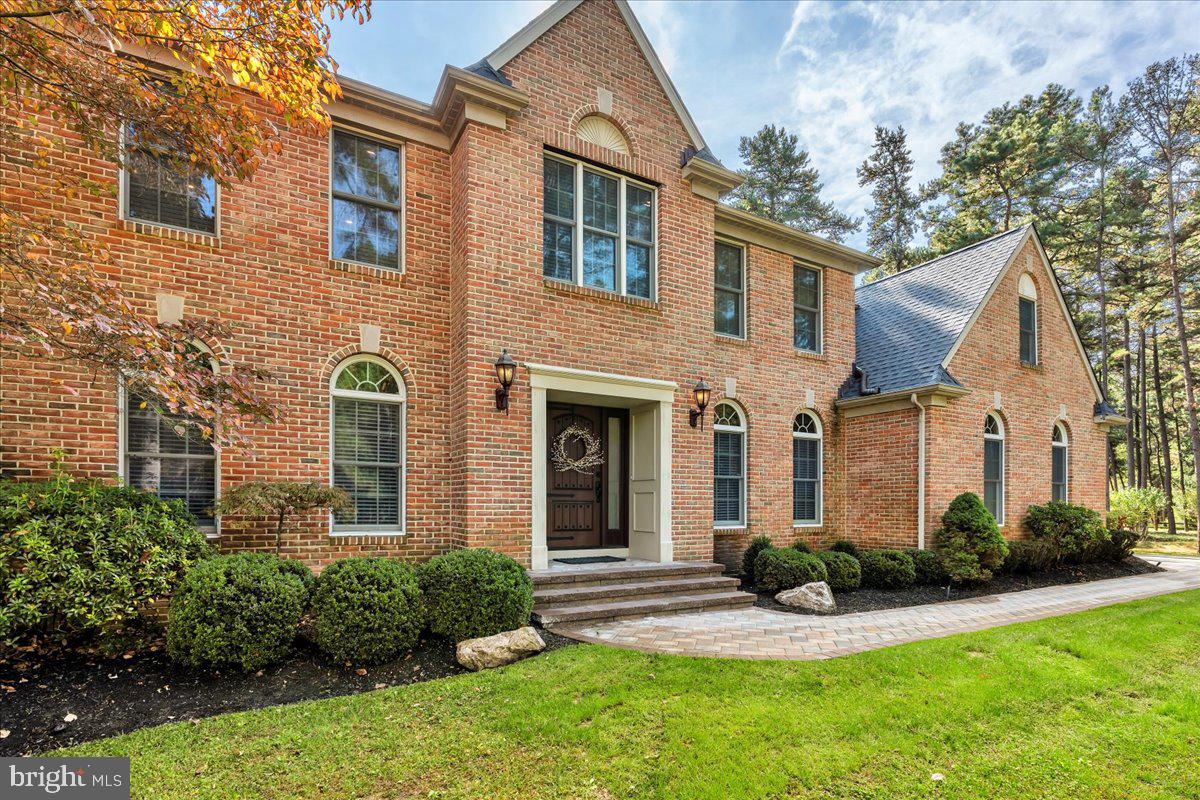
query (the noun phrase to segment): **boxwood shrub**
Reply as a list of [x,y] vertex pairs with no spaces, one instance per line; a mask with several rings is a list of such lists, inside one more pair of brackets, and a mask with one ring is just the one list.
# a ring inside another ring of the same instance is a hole
[[799,552],[813,554],[814,550],[808,542],[802,539],[799,539],[792,544],[792,548]]
[[815,554],[803,553],[791,548],[771,549],[761,552],[755,562],[756,588],[760,590],[774,593],[798,587],[808,583],[828,580],[828,574],[824,564]]
[[908,548],[903,551],[911,558],[914,564],[917,585],[944,586],[950,582],[950,577],[941,554],[933,550],[923,550],[916,548]]
[[328,566],[317,579],[310,603],[313,625],[313,639],[321,650],[335,660],[377,664],[392,660],[415,645],[424,626],[424,616],[419,587],[414,568],[397,560],[375,557],[341,559]]
[[773,547],[772,541],[768,536],[758,535],[752,539],[743,554],[742,561],[742,577],[750,586],[755,584],[755,561],[761,552]]
[[291,648],[302,615],[307,605],[308,593],[296,562],[288,564],[273,554],[237,554],[217,557],[198,563],[190,569],[171,599],[167,632],[167,651],[174,660],[193,667],[212,668],[237,667],[247,671],[256,670],[283,659]]
[[418,570],[418,580],[425,604],[430,630],[455,642],[486,636],[518,628],[528,623],[533,603],[531,581],[523,568],[508,556],[483,548],[456,550],[429,560]]
[[827,582],[831,590],[837,592],[855,591],[861,586],[861,568],[857,559],[847,553],[829,550],[825,550],[816,554],[826,567],[828,578]]
[[862,587],[887,590],[900,590],[912,587],[916,580],[916,573],[913,561],[906,553],[898,550],[862,550],[859,560],[862,576]]
[[150,493],[96,481],[75,479],[61,470],[51,480],[43,482],[0,481],[0,643],[11,646],[60,645],[105,632],[132,620],[153,601],[169,594],[190,565],[211,555],[209,546],[180,501],[167,502]]
[[845,553],[858,559],[860,555],[860,549],[853,541],[842,539],[834,542],[829,549],[833,551]]

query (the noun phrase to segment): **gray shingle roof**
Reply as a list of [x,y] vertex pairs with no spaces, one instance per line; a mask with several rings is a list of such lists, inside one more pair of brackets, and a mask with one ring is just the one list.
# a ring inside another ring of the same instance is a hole
[[[998,235],[860,288],[856,292],[856,363],[866,374],[868,391],[889,392],[926,386],[936,383],[958,384],[941,364],[1002,269],[1011,259],[1028,230],[1027,226]],[[852,397],[862,394],[857,380],[847,381],[843,396]]]

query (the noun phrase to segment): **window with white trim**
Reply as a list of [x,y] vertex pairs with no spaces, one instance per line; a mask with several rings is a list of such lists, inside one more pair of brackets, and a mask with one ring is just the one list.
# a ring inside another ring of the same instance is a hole
[[716,333],[730,337],[745,338],[745,247],[718,240],[715,245],[714,291],[714,329]]
[[349,494],[353,510],[334,515],[334,533],[401,533],[404,527],[405,465],[405,389],[400,374],[386,361],[379,357],[362,355],[344,361],[334,373],[331,384],[332,416],[332,483]]
[[990,413],[985,417],[984,439],[983,498],[985,506],[995,519],[997,523],[1002,525],[1004,521],[1004,463],[1005,437],[1003,424],[995,414]]
[[797,263],[793,265],[793,285],[794,345],[796,349],[816,353],[821,352],[821,286],[822,274],[820,270]]
[[1033,366],[1038,363],[1037,352],[1037,298],[1036,287],[1031,277],[1027,274],[1023,274],[1019,281],[1019,340],[1020,360],[1023,365]]
[[1065,503],[1069,501],[1069,438],[1064,426],[1060,423],[1056,423],[1053,430],[1052,439],[1052,468],[1051,472],[1052,500]]
[[741,527],[745,525],[746,475],[746,429],[744,417],[738,408],[730,401],[723,401],[714,408],[714,526],[719,527]]
[[402,229],[402,158],[400,147],[335,129],[332,135],[331,191],[332,255],[334,259],[396,270],[401,269]]
[[656,189],[652,186],[565,156],[546,154],[543,163],[543,274],[547,278],[645,299],[654,300],[656,281]]
[[822,430],[820,422],[814,414],[806,411],[798,413],[793,421],[793,488],[792,497],[794,525],[820,525],[822,516]]
[[172,157],[171,153],[140,144],[133,125],[127,125],[124,134],[125,165],[123,171],[123,212],[124,218],[207,234],[215,234],[217,217],[217,185],[213,177],[196,169],[183,159]]

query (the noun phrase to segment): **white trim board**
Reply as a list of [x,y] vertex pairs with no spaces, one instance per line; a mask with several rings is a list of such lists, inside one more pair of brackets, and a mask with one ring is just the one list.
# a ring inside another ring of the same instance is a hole
[[[673,109],[679,118],[697,150],[704,150],[707,146],[695,122],[654,50],[648,38],[626,0],[615,0],[615,5],[663,89]],[[582,4],[582,0],[558,0],[488,55],[485,60],[495,69],[499,70],[535,41]]]

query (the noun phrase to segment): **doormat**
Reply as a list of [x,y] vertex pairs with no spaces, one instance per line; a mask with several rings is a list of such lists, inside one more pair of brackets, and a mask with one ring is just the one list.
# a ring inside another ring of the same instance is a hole
[[592,557],[580,557],[560,558],[552,559],[557,563],[573,565],[578,565],[604,563],[622,562],[627,559],[610,556],[594,556]]

